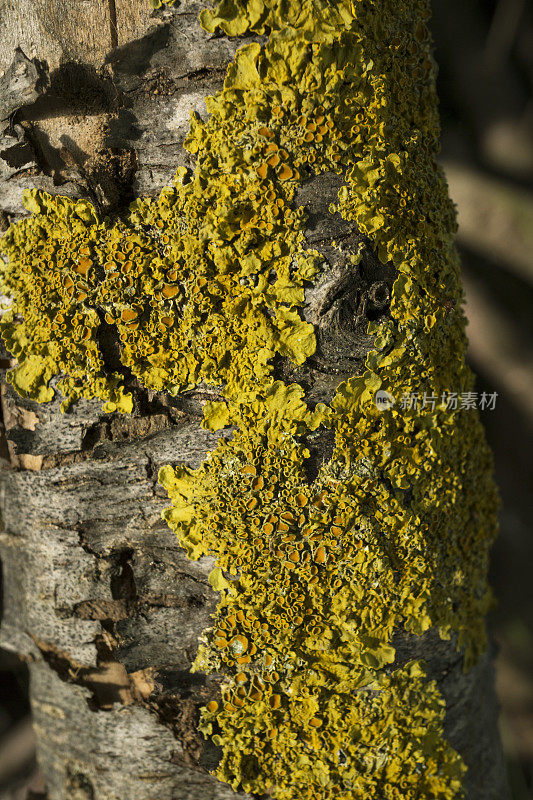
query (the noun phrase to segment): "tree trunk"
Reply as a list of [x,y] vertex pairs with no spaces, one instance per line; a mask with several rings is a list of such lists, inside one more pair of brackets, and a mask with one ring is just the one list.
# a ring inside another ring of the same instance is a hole
[[[2,390],[2,410],[11,459],[3,481],[3,531],[0,538],[5,592],[0,644],[28,662],[31,675],[31,700],[40,761],[50,800],[162,800],[229,798],[237,793],[212,775],[220,752],[197,731],[199,708],[219,694],[220,677],[191,671],[200,636],[215,609],[218,597],[207,580],[215,562],[208,555],[192,562],[160,516],[169,499],[157,482],[158,469],[169,463],[197,468],[221,435],[200,428],[203,402],[218,397],[214,389],[200,388],[176,397],[138,389],[132,415],[103,414],[99,400],[81,400],[63,415],[58,398],[44,405],[22,398],[5,384]],[[204,98],[221,88],[227,66],[244,38],[206,33],[197,20],[204,3],[186,2],[151,14],[143,0],[10,2],[2,0],[0,16],[4,39],[0,103],[3,131],[0,147],[1,210],[6,225],[24,215],[22,191],[38,186],[53,194],[89,198],[102,213],[120,213],[135,196],[157,196],[179,166],[194,168],[194,158],[182,148],[191,110],[206,118]],[[327,258],[331,267],[307,293],[306,318],[319,329],[320,355],[308,368],[281,367],[284,379],[306,380],[309,400],[329,402],[339,383],[362,370],[373,339],[366,333],[367,321],[385,313],[396,270],[378,260],[369,242],[338,216],[326,213],[343,180],[325,172],[302,185],[295,200],[308,211],[307,241]],[[454,636],[446,642],[432,629],[421,636],[397,632],[395,667],[421,657],[446,701],[445,737],[469,766],[465,781],[468,800],[505,800],[507,790],[499,738],[491,652],[486,654],[465,674]],[[346,255],[330,243],[340,237],[352,250],[363,242],[365,269],[346,280]],[[316,472],[332,448],[326,434],[309,441]],[[324,297],[350,297],[350,319],[324,308]],[[245,41],[264,41],[265,36],[248,34]]]

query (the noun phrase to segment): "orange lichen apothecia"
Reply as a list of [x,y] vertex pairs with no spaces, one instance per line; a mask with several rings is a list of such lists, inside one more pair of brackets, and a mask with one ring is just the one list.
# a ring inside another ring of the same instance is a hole
[[[463,762],[443,738],[444,702],[420,662],[396,665],[392,634],[400,628],[417,636],[434,626],[445,639],[455,634],[468,668],[485,648],[484,616],[492,600],[486,579],[489,547],[494,536],[497,498],[491,475],[491,461],[476,410],[453,411],[440,401],[444,391],[469,392],[474,381],[464,362],[466,345],[452,203],[437,158],[439,127],[425,0],[248,0],[225,0],[215,9],[202,12],[201,23],[208,32],[269,34],[265,44],[245,43],[229,66],[222,91],[207,99],[208,121],[193,117],[185,145],[197,158],[194,176],[180,170],[174,184],[156,200],[136,200],[126,220],[98,220],[91,204],[31,192],[26,203],[33,216],[11,227],[2,241],[7,260],[1,289],[14,300],[2,324],[2,337],[19,362],[10,379],[19,392],[43,401],[51,397],[50,378],[59,375],[68,402],[82,396],[102,397],[108,411],[132,408],[120,373],[109,374],[98,346],[104,323],[118,330],[122,363],[143,386],[177,393],[202,381],[222,388],[224,400],[206,404],[204,425],[214,430],[233,425],[232,438],[223,438],[198,469],[166,466],[159,476],[173,503],[163,514],[192,560],[208,554],[217,559],[209,581],[221,597],[211,627],[204,633],[194,668],[225,675],[221,698],[202,709],[200,729],[222,749],[216,775],[233,787],[286,800],[368,800],[454,800],[462,796]],[[379,258],[397,268],[389,318],[368,327],[375,338],[364,372],[341,384],[329,405],[310,406],[301,387],[276,380],[272,359],[278,354],[300,364],[315,351],[314,330],[301,316],[305,282],[312,280],[324,259],[304,243],[305,214],[293,205],[295,189],[310,176],[330,170],[345,177],[334,210],[370,239]],[[334,454],[309,481],[305,435],[322,427],[334,431]],[[433,396],[424,408],[378,410],[373,401],[376,390]]]

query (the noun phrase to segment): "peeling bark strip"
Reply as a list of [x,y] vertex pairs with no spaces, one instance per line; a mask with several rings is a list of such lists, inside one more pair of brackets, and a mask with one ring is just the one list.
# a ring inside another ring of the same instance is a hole
[[[390,388],[455,388],[440,383],[454,377],[468,385],[467,373],[450,371],[437,335],[445,307],[454,363],[464,347],[457,280],[446,229],[443,243],[433,231],[453,224],[437,172],[429,182],[437,210],[416,193],[429,153],[403,135],[424,126],[431,161],[435,144],[433,88],[422,5],[358,4],[361,24],[350,22],[351,6],[338,11],[316,2],[303,12],[289,4],[278,18],[276,4],[234,5],[204,18],[204,26],[257,42],[241,51],[205,126],[198,118],[188,140],[209,206],[209,184],[225,174],[232,203],[240,201],[239,175],[260,183],[260,210],[281,199],[270,222],[279,241],[288,242],[295,228],[283,228],[287,206],[308,213],[297,244],[312,247],[323,270],[305,290],[301,331],[313,325],[317,348],[305,363],[286,341],[262,385],[250,387],[247,360],[223,378],[240,389],[222,396],[215,380],[173,398],[141,389],[123,367],[125,350],[100,319],[96,326],[105,369],[119,372],[132,398],[133,416],[102,415],[99,403],[84,399],[63,416],[57,400],[41,406],[4,389],[3,410],[14,470],[5,476],[3,552],[6,606],[1,642],[31,662],[33,710],[50,800],[66,798],[223,798],[237,795],[207,772],[213,769],[232,785],[285,798],[374,796],[440,798],[460,796],[457,762],[445,739],[469,765],[464,784],[469,800],[507,796],[497,732],[490,657],[485,653],[465,675],[455,633],[443,641],[432,625],[459,630],[461,643],[473,656],[481,643],[486,559],[483,500],[486,465],[482,442],[473,441],[469,454],[480,453],[472,469],[452,458],[477,430],[475,419],[456,433],[457,449],[438,451],[468,495],[468,482],[478,483],[471,507],[463,498],[436,514],[421,506],[420,476],[405,481],[387,462],[402,464],[402,452],[379,454],[415,430],[424,441],[424,424],[377,412],[369,392],[377,375]],[[119,47],[107,58],[108,70],[49,66],[50,84],[33,89],[29,65],[28,107],[15,112],[21,142],[36,153],[32,167],[8,172],[4,210],[20,215],[20,190],[32,185],[90,199],[99,212],[120,210],[136,173],[134,189],[156,193],[176,165],[195,167],[191,155],[181,149],[191,106],[204,115],[203,96],[221,86],[224,66],[242,41],[210,36],[198,26],[196,3],[162,12],[157,28],[136,41],[126,42],[123,9],[136,5],[117,1],[109,21]],[[366,137],[377,129],[373,99],[382,90],[371,74],[397,77],[392,63],[380,63],[383,38],[413,59],[405,85],[386,97],[392,103],[419,83],[419,94],[384,132],[386,145],[410,148],[403,211],[392,215],[401,232],[391,233],[386,181],[380,181],[379,148]],[[276,609],[256,604],[266,581],[268,601],[282,605],[285,580],[291,584],[293,613],[302,593],[311,599],[307,629],[282,625],[272,637]],[[410,545],[428,517],[438,535],[419,540],[426,549],[402,559],[401,536],[392,519],[415,508],[421,519],[407,531]],[[355,96],[350,80],[364,97],[356,132],[334,69],[322,99],[322,57],[338,68],[340,52],[349,97]],[[231,203],[216,214],[218,269],[239,233]],[[465,592],[447,569],[445,546],[460,525]],[[367,580],[357,553],[370,553],[378,581],[365,589],[359,619],[338,603],[347,591],[352,610],[360,603],[355,589]],[[356,552],[344,549],[343,578],[355,569],[355,579],[327,590],[335,561],[335,541],[351,535]],[[166,504],[157,473],[167,463],[185,466],[161,472],[176,509],[166,515],[195,561],[190,561],[159,517]],[[409,612],[412,557],[421,575],[436,561],[436,579]],[[356,523],[343,521],[337,486],[367,494]],[[303,155],[293,148],[282,116],[306,114]],[[395,370],[394,348],[409,329],[411,380]],[[447,705],[444,739],[440,735],[439,697],[415,664],[423,658]],[[325,122],[330,92],[339,104],[331,118],[347,148],[332,148]],[[262,140],[251,161],[234,159],[250,131]],[[279,291],[284,252],[279,253],[262,292]],[[351,169],[358,132],[366,159],[363,179]],[[383,700],[402,736],[378,730]],[[400,40],[372,28],[374,5]],[[242,531],[268,542],[264,552],[245,550]],[[405,253],[422,258],[427,277],[411,261],[412,285],[407,288]],[[256,416],[264,402],[271,461]],[[407,244],[415,204],[415,224],[424,208],[432,211]],[[199,425],[205,400],[205,425],[225,429],[221,440]],[[303,567],[308,549],[316,567],[309,583]],[[342,729],[357,707],[362,727]],[[247,267],[241,293],[257,288]],[[273,478],[287,453],[285,472],[278,489]],[[179,206],[191,230],[193,204]],[[307,105],[294,113],[294,87]],[[56,106],[55,131],[47,117],[49,101]],[[270,94],[260,117],[255,117],[266,86]],[[402,585],[405,620],[395,610]],[[336,702],[348,704],[339,721],[333,713]],[[255,740],[247,728],[251,722],[264,728]],[[440,462],[433,462],[432,485],[438,485]],[[197,728],[202,707],[202,729],[215,735],[206,741]],[[297,389],[280,382],[303,385],[308,412]],[[56,40],[68,50],[69,28]],[[346,51],[335,49],[342,26]],[[286,737],[294,722],[300,726],[293,740]],[[210,623],[199,655],[197,639]],[[450,593],[450,605],[440,604],[442,590]],[[298,36],[307,27],[303,57]],[[447,251],[436,263],[433,246]],[[220,163],[209,163],[212,144]],[[136,206],[142,225],[147,206]],[[417,375],[421,353],[427,372]],[[206,671],[190,671],[194,658]],[[208,464],[216,470],[211,492]],[[429,723],[429,737],[415,729]],[[425,422],[443,423],[439,413]]]

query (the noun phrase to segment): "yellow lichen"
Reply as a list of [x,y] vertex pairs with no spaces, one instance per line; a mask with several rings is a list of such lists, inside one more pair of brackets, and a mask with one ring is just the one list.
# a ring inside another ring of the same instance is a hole
[[171,7],[177,4],[179,0],[149,0],[150,6],[154,9],[158,9],[167,6]]
[[[233,787],[286,799],[456,800],[461,794],[462,761],[442,738],[443,702],[419,663],[397,667],[392,633],[401,628],[417,635],[435,626],[444,638],[455,632],[468,668],[485,646],[484,617],[491,600],[486,581],[489,548],[495,532],[496,495],[491,476],[491,462],[476,410],[451,410],[442,400],[443,391],[470,392],[474,381],[464,362],[466,343],[458,262],[454,246],[455,216],[436,157],[439,133],[425,0],[286,0],[224,0],[216,9],[202,12],[202,25],[211,32],[269,34],[267,44],[245,43],[229,66],[222,91],[207,99],[208,121],[193,117],[185,145],[196,157],[194,176],[179,170],[175,183],[156,200],[137,200],[122,221],[98,220],[90,204],[31,192],[26,203],[33,216],[11,227],[2,242],[8,261],[0,289],[14,298],[1,334],[19,363],[10,378],[19,391],[43,401],[51,398],[50,378],[62,374],[60,386],[68,400],[95,395],[119,411],[128,401],[121,374],[108,374],[98,345],[102,320],[118,332],[122,362],[143,386],[179,393],[204,381],[220,387],[225,399],[205,405],[204,428],[234,427],[198,469],[164,466],[159,476],[173,503],[163,514],[191,559],[207,554],[217,559],[208,581],[222,595],[211,627],[205,632],[194,668],[225,675],[221,702],[211,701],[202,712],[201,729],[223,748],[217,775]],[[340,385],[330,405],[308,406],[303,388],[275,380],[274,355],[302,364],[315,350],[314,331],[301,315],[305,283],[316,275],[319,255],[305,247],[305,213],[294,206],[295,189],[308,177],[328,170],[345,176],[336,203],[330,207],[370,239],[379,258],[397,267],[389,318],[368,326],[375,339],[363,372]],[[312,482],[307,477],[305,435],[324,426],[334,431],[334,451]],[[435,398],[422,407],[377,409],[373,395],[382,388],[398,398],[409,392]]]
[[[450,411],[442,401],[443,391],[470,391],[474,380],[464,363],[465,340],[457,259],[454,247],[455,217],[436,157],[439,134],[425,2],[360,2],[225,3],[201,16],[204,27],[234,35],[271,32],[267,46],[245,45],[229,68],[224,89],[209,101],[210,120],[192,128],[188,145],[200,155],[223,137],[231,153],[231,129],[245,113],[250,136],[257,124],[258,176],[282,182],[289,169],[301,176],[327,170],[342,171],[346,181],[333,208],[370,238],[380,259],[398,267],[389,321],[368,327],[376,337],[363,374],[341,385],[329,408],[307,409],[300,387],[275,384],[228,397],[223,419],[237,426],[232,440],[222,440],[199,470],[178,469],[160,476],[174,505],[164,514],[191,558],[214,554],[228,582],[196,660],[196,668],[228,675],[223,707],[216,713],[203,712],[202,730],[224,749],[217,775],[234,787],[284,798],[454,798],[461,795],[462,762],[442,739],[443,704],[417,664],[394,670],[393,632],[400,627],[419,635],[434,625],[445,638],[455,631],[468,668],[485,646],[484,616],[492,600],[486,584],[488,549],[495,532],[496,495],[491,477],[491,461],[475,410]],[[298,436],[323,423],[335,431],[335,452],[310,485],[305,474],[306,451]],[[435,398],[423,408],[378,410],[372,399],[380,387],[399,397],[410,392]],[[232,646],[238,633],[252,642],[244,653]]]
[[[1,276],[0,289],[14,301],[0,323],[3,340],[20,364],[7,375],[18,392],[41,401],[51,399],[50,378],[62,374],[58,387],[67,397],[64,406],[81,397],[99,397],[106,401],[105,410],[132,411],[131,395],[124,393],[122,373],[110,374],[104,363],[99,340],[104,321],[113,328],[121,346],[121,362],[146,388],[174,393],[194,387],[201,381],[229,384],[236,396],[246,382],[267,380],[271,373],[270,361],[276,352],[300,364],[315,350],[313,327],[300,318],[297,308],[303,304],[303,284],[316,273],[316,254],[303,250],[303,215],[290,208],[294,186],[275,191],[270,180],[259,186],[254,170],[249,170],[247,179],[238,171],[220,176],[220,182],[205,181],[210,164],[206,162],[187,183],[184,170],[179,170],[174,187],[164,190],[156,201],[148,199],[134,201],[128,217],[117,222],[99,221],[90,203],[31,191],[24,200],[34,215],[10,227],[0,243],[8,261]],[[263,192],[269,191],[270,204],[262,206]]]

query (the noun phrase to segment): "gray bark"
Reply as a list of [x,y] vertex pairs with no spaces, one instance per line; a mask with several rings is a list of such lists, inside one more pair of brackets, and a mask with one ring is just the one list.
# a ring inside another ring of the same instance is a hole
[[[157,482],[158,467],[169,462],[198,466],[217,438],[200,428],[200,403],[210,392],[202,389],[177,399],[138,391],[132,417],[102,414],[100,402],[83,401],[62,416],[58,400],[44,406],[22,399],[3,385],[2,408],[10,455],[3,478],[3,529],[0,538],[4,583],[4,611],[0,644],[28,662],[38,753],[50,800],[220,800],[238,795],[210,775],[218,754],[196,731],[199,707],[218,694],[218,677],[189,673],[199,638],[217,602],[207,579],[212,560],[189,561],[159,514],[168,502]],[[24,213],[20,200],[24,188],[39,186],[50,192],[90,198],[102,210],[121,210],[134,195],[156,195],[180,164],[193,166],[192,158],[182,147],[191,109],[205,116],[204,96],[221,87],[225,68],[241,41],[205,34],[197,20],[201,3],[187,2],[151,17],[143,0],[110,1],[108,6],[71,0],[37,3],[25,0],[14,7],[2,0],[0,14],[5,37],[0,128],[0,206],[5,224]],[[297,200],[309,210],[308,242],[322,252],[329,265],[308,295],[307,318],[317,326],[319,348],[315,357],[303,367],[280,366],[280,378],[299,380],[313,400],[329,400],[336,385],[360,369],[372,341],[366,334],[368,315],[386,314],[394,270],[380,264],[367,243],[360,269],[347,271],[345,252],[358,241],[341,220],[325,212],[337,189],[338,176],[323,175],[301,188]],[[446,735],[468,764],[468,800],[505,800],[506,794],[490,653],[466,676],[453,641],[443,642],[432,631],[420,638],[397,634],[397,665],[414,657],[425,659],[447,701]],[[328,435],[310,441],[316,465],[329,454]]]

